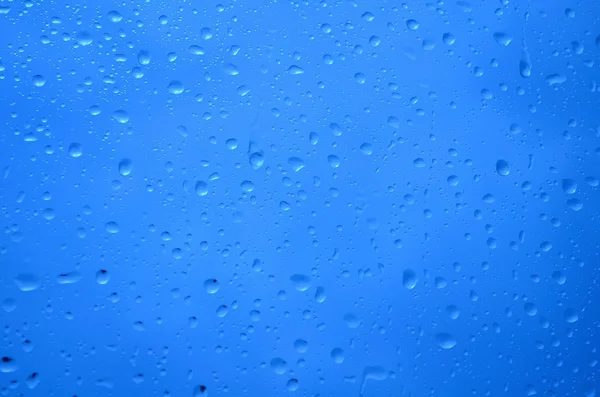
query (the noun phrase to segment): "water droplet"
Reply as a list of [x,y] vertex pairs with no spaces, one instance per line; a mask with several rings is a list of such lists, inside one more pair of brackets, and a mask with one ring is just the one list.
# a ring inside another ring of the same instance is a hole
[[95,275],[96,282],[100,285],[104,285],[108,283],[110,279],[110,275],[108,271],[104,269],[101,269],[96,272],[96,277]]
[[499,44],[503,46],[507,46],[512,42],[513,38],[509,35],[503,32],[497,32],[493,34],[495,41]]
[[105,228],[106,232],[107,232],[111,234],[115,234],[119,232],[119,227],[117,223],[113,221],[109,221],[111,222],[106,223]]
[[275,373],[280,375],[284,374],[287,370],[287,365],[286,361],[281,358],[276,357],[271,360],[270,364],[271,368]]
[[293,65],[288,68],[288,73],[290,73],[292,75],[299,75],[304,73],[304,70],[298,66],[297,65]]
[[5,312],[9,313],[15,310],[17,306],[16,304],[16,300],[12,298],[7,298],[2,301],[2,307]]
[[572,324],[578,321],[579,319],[579,317],[577,313],[574,309],[569,308],[567,309],[566,309],[564,313],[564,317],[566,322]]
[[338,156],[334,155],[329,155],[327,158],[329,165],[333,168],[337,168],[340,166],[341,162],[340,158]]
[[373,152],[373,148],[371,144],[367,142],[363,143],[362,143],[360,147],[361,152],[365,155],[371,155]]
[[536,305],[535,304],[531,302],[528,302],[524,304],[524,308],[525,312],[527,315],[532,317],[536,315],[537,315],[538,310]]
[[308,349],[308,343],[306,340],[302,339],[297,339],[294,343],[294,349],[299,353],[306,353]]
[[250,91],[251,91],[249,87],[245,85],[242,85],[237,88],[237,94],[243,97],[250,93]]
[[46,81],[44,77],[41,75],[35,75],[34,77],[33,75],[32,81],[33,85],[37,87],[41,87],[45,85]]
[[460,312],[457,306],[453,305],[450,305],[446,307],[446,311],[448,314],[450,318],[454,320],[458,318],[460,314]]
[[33,274],[29,273],[22,273],[15,277],[14,281],[18,288],[22,291],[26,292],[33,291],[37,289],[41,286],[41,282],[40,278]]
[[224,305],[220,305],[217,309],[216,313],[217,317],[222,318],[226,316],[228,312],[228,307]]
[[551,86],[561,84],[567,81],[567,77],[564,75],[556,73],[557,74],[551,74],[547,76],[546,75],[545,81]]
[[151,56],[150,52],[145,50],[141,50],[138,54],[138,62],[142,65],[146,65],[150,64],[151,60]]
[[456,41],[456,40],[455,36],[451,33],[444,33],[442,37],[443,42],[447,45],[453,45]]
[[295,391],[297,390],[299,386],[299,382],[297,379],[293,378],[291,380],[290,378],[286,384],[286,387],[288,391]]
[[566,282],[566,278],[562,272],[560,271],[554,271],[552,274],[552,278],[557,284],[562,285]]
[[410,19],[406,21],[406,25],[409,30],[416,31],[419,27],[419,23],[415,20],[414,19]]
[[76,36],[76,40],[79,45],[83,46],[87,46],[93,43],[93,38],[91,34],[89,32],[85,31],[80,31]]
[[206,182],[202,181],[197,181],[195,185],[195,191],[198,196],[206,196],[208,193],[208,185]]
[[438,333],[436,336],[436,340],[437,342],[439,347],[443,349],[451,349],[456,346],[457,342],[451,334],[442,332],[443,333]]
[[0,372],[5,373],[11,373],[16,371],[19,369],[19,365],[17,363],[14,359],[10,357],[5,356],[1,358],[0,359]]
[[334,363],[339,364],[343,363],[344,359],[344,350],[340,348],[334,348],[331,352],[330,354],[332,359]]
[[322,287],[317,287],[315,294],[315,301],[319,303],[323,303],[326,299],[325,289]]
[[78,143],[71,143],[69,146],[68,152],[71,157],[76,158],[80,157],[82,154],[82,145]]
[[510,174],[510,168],[508,162],[502,159],[496,161],[496,172],[501,176],[506,176]]
[[198,385],[194,387],[192,395],[194,397],[208,397],[208,394],[207,387],[203,385]]
[[224,72],[229,75],[232,76],[237,76],[239,73],[239,69],[236,65],[229,63],[228,63],[224,65]]
[[305,166],[304,160],[298,157],[290,157],[288,160],[288,164],[290,164],[295,172],[297,172],[304,168]]
[[114,23],[117,23],[121,21],[123,17],[122,16],[119,12],[115,10],[112,10],[108,12],[107,15],[110,21]]
[[458,185],[459,184],[459,180],[458,176],[454,175],[452,175],[447,178],[447,182],[450,186],[454,187]]
[[175,81],[171,81],[168,87],[168,90],[171,94],[178,95],[184,92],[184,86],[182,82],[177,80],[173,80]]
[[567,200],[567,205],[571,210],[576,211],[580,211],[583,207],[583,202],[580,200],[576,198],[571,199]]
[[118,166],[118,172],[123,176],[127,176],[131,174],[133,167],[133,161],[127,158],[123,158],[119,163]]
[[373,21],[375,17],[374,16],[373,14],[369,12],[366,12],[361,15],[362,19],[368,22],[369,22]]
[[403,272],[403,285],[406,289],[410,290],[414,289],[417,284],[418,280],[418,277],[415,271],[411,269],[405,269]]
[[124,110],[122,109],[118,109],[120,110],[115,110],[112,115],[112,118],[116,121],[122,124],[124,124],[128,122],[129,121],[129,117],[128,113]]
[[357,73],[355,73],[354,77],[355,81],[359,83],[360,84],[364,84],[366,80],[366,78],[364,74],[359,72]]
[[82,277],[81,273],[77,271],[73,271],[71,272],[59,274],[57,277],[57,280],[58,284],[74,284],[80,281]]
[[303,274],[295,274],[290,277],[290,280],[294,286],[297,291],[305,291],[309,288],[311,283],[311,279],[310,277]]
[[212,278],[211,279],[207,279],[204,283],[204,287],[205,291],[209,294],[214,294],[218,291],[220,287],[220,283],[216,279]]

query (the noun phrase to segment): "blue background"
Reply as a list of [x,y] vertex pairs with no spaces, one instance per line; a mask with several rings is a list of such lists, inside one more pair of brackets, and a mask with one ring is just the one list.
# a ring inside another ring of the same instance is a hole
[[594,396],[600,387],[598,359],[598,181],[600,160],[598,3],[594,1],[465,2],[243,1],[209,2],[1,1],[0,6],[0,203],[3,234],[0,238],[1,338],[0,387],[6,396],[451,396]]

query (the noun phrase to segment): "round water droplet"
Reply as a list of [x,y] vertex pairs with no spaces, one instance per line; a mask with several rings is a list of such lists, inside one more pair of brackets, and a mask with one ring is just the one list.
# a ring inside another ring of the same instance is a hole
[[71,143],[69,146],[68,152],[71,157],[76,158],[80,157],[82,154],[82,145],[78,143]]
[[419,23],[415,20],[414,19],[410,19],[406,21],[406,25],[408,29],[412,31],[416,31],[419,27]]
[[100,285],[104,285],[108,283],[110,279],[110,275],[108,271],[104,269],[101,269],[96,272],[96,277],[95,275],[96,282]]
[[447,182],[450,186],[454,187],[458,185],[459,184],[459,180],[458,176],[454,175],[452,175],[447,178]]
[[220,287],[220,283],[216,279],[212,278],[211,279],[207,279],[204,283],[204,287],[205,291],[209,294],[214,294],[218,291]]
[[306,353],[308,349],[308,343],[306,340],[302,339],[297,339],[294,343],[294,347],[297,353]]
[[76,40],[79,45],[83,46],[87,46],[93,43],[93,38],[91,34],[90,33],[86,31],[81,31],[83,32],[79,32],[76,36]]
[[456,341],[452,335],[448,333],[438,333],[436,336],[436,340],[438,344],[439,347],[443,349],[451,349],[456,346],[457,342]]
[[118,169],[119,173],[123,176],[127,176],[131,174],[133,167],[133,163],[130,159],[126,158],[125,158],[120,161],[118,165]]
[[281,358],[276,357],[271,360],[270,364],[271,368],[275,373],[280,375],[284,374],[287,370],[287,365],[286,361]]
[[198,181],[195,185],[195,191],[197,195],[202,196],[206,196],[208,193],[208,185],[206,182],[202,181]]
[[455,320],[456,319],[460,316],[460,312],[458,308],[454,305],[450,305],[446,307],[446,311],[451,319]]
[[141,50],[138,54],[138,62],[142,65],[146,65],[150,64],[151,60],[151,56],[150,52],[145,50]]
[[45,85],[46,81],[44,77],[41,75],[35,75],[34,77],[33,75],[32,81],[33,85],[37,87],[41,87]]
[[579,319],[579,317],[577,313],[574,309],[569,308],[567,309],[566,309],[564,313],[564,317],[566,322],[571,324],[577,322]]
[[359,73],[355,73],[354,77],[355,81],[359,83],[360,84],[364,84],[366,81],[366,77],[363,73],[357,72]]
[[373,148],[371,144],[366,142],[362,144],[361,143],[360,149],[363,154],[367,155],[371,155],[373,152]]
[[501,176],[506,176],[510,174],[510,168],[508,162],[502,159],[496,161],[496,172]]
[[406,289],[410,290],[414,289],[418,281],[418,277],[415,271],[411,269],[405,269],[403,272],[403,285]]
[[341,162],[340,158],[338,156],[334,155],[329,155],[327,158],[327,160],[329,164],[332,168],[337,168],[340,166]]
[[525,312],[527,315],[532,317],[536,315],[538,311],[537,307],[534,303],[530,302],[528,302],[524,304],[524,308]]
[[297,379],[293,378],[291,380],[290,378],[286,384],[286,387],[288,391],[295,391],[298,389],[299,385],[299,383]]
[[237,76],[239,73],[239,69],[236,65],[229,63],[228,63],[224,65],[224,72],[229,75],[232,76]]
[[571,199],[567,200],[567,204],[570,209],[574,211],[580,211],[583,207],[583,202],[580,200],[576,198]]
[[110,21],[114,23],[117,23],[121,21],[123,17],[122,16],[118,11],[112,10],[113,11],[109,11],[107,15]]
[[173,80],[170,84],[169,83],[168,90],[171,94],[178,95],[184,92],[184,86],[182,82],[177,80]]
[[455,36],[451,33],[444,33],[442,37],[443,41],[446,45],[452,45],[454,44],[456,40]]
[[18,288],[22,291],[26,292],[33,291],[39,288],[41,284],[41,280],[36,275],[29,273],[22,273],[15,277],[14,281]]
[[341,364],[344,360],[344,350],[340,348],[334,348],[331,352],[330,354],[332,359],[334,363],[339,364]]
[[111,234],[115,234],[119,232],[119,227],[117,223],[112,221],[107,223],[106,222],[105,228],[106,232],[107,232]]
[[290,164],[295,172],[297,172],[304,168],[305,166],[304,160],[298,157],[290,157],[288,160],[288,164]]
[[513,38],[509,35],[503,32],[495,32],[493,36],[496,42],[501,45],[503,46],[507,46],[512,42]]
[[257,170],[261,168],[264,164],[265,159],[264,157],[264,153],[261,151],[257,151],[259,152],[254,152],[250,154],[249,159],[250,164],[252,168],[252,169]]
[[14,359],[10,357],[5,356],[0,358],[0,372],[5,373],[11,373],[16,371],[19,369],[19,365],[17,363]]
[[216,313],[217,317],[222,318],[226,316],[228,312],[228,307],[224,305],[220,305],[217,309]]
[[129,121],[129,117],[128,113],[124,110],[122,109],[118,109],[120,110],[115,110],[112,115],[112,118],[116,121],[122,124],[124,124],[128,122]]
[[15,310],[17,306],[16,301],[15,299],[11,298],[7,298],[2,301],[2,307],[5,312],[9,313]]
[[359,318],[355,315],[351,313],[346,313],[343,318],[346,324],[349,328],[356,328],[360,326],[360,322]]
[[562,272],[560,271],[556,271],[552,273],[552,278],[557,284],[562,285],[566,282],[566,278]]
[[562,189],[564,193],[568,194],[572,194],[576,193],[577,189],[577,183],[572,179],[564,178],[566,179],[562,179]]
[[310,277],[303,274],[295,274],[290,277],[290,280],[294,286],[296,290],[301,291],[305,291],[310,288],[311,279]]

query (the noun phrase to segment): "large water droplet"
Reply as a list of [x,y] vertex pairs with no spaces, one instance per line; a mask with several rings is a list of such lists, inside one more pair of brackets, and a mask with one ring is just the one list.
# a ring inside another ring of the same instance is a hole
[[287,370],[287,365],[286,361],[281,358],[277,357],[271,360],[270,365],[272,369],[275,373],[280,375],[284,374]]
[[417,284],[418,280],[418,277],[415,271],[411,269],[405,269],[403,272],[403,285],[406,289],[410,290],[414,289]]
[[214,294],[219,291],[220,285],[220,284],[217,279],[211,278],[204,281],[204,288],[207,293],[210,294]]
[[127,176],[131,174],[133,168],[133,164],[132,160],[128,158],[125,158],[120,161],[118,165],[118,170],[121,176]]
[[309,276],[302,274],[295,274],[290,277],[290,279],[297,291],[305,291],[310,287],[311,279]]
[[22,291],[28,292],[33,291],[39,288],[41,284],[41,280],[35,275],[31,273],[22,273],[15,277],[14,281],[18,288]]
[[445,349],[451,349],[456,346],[457,342],[451,334],[442,332],[443,333],[438,333],[436,336],[436,340],[440,348]]
[[502,159],[496,161],[496,172],[501,176],[506,176],[510,174],[510,167],[507,161],[506,161]]

